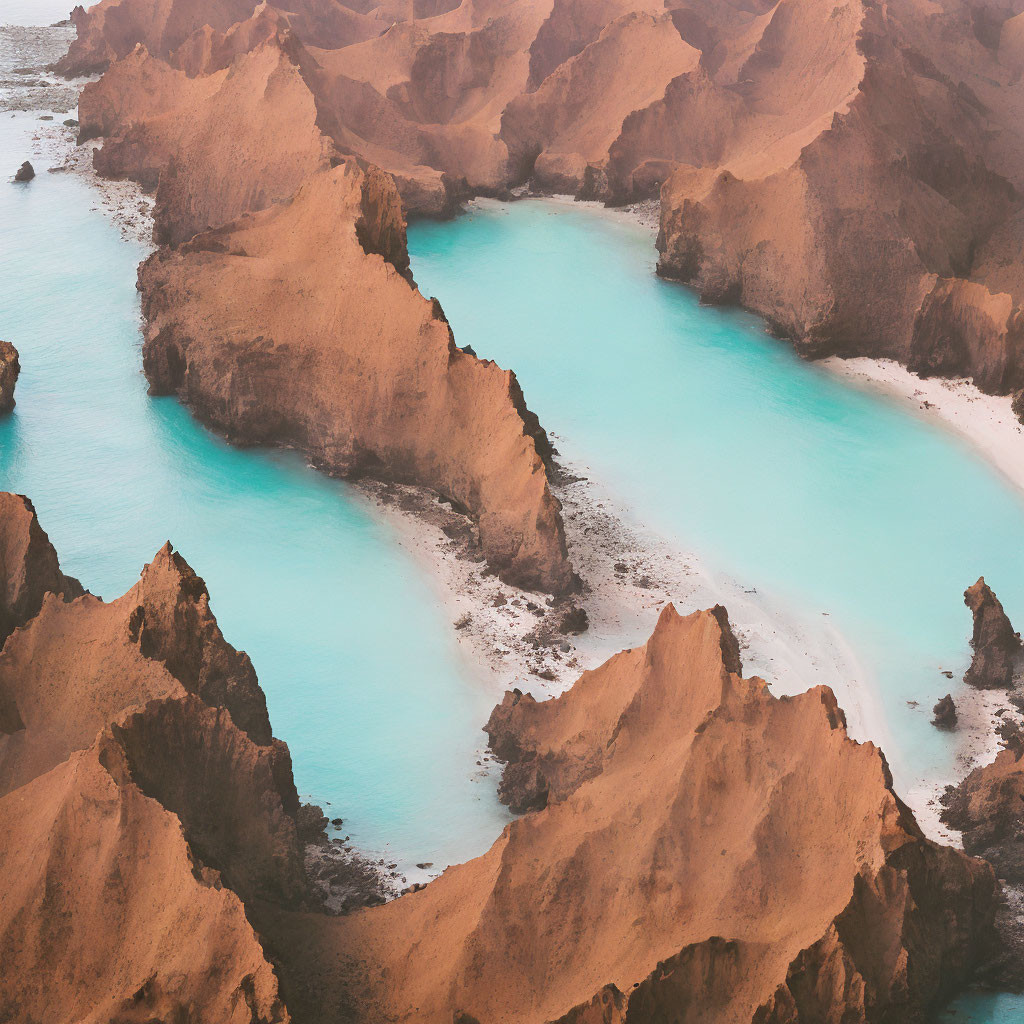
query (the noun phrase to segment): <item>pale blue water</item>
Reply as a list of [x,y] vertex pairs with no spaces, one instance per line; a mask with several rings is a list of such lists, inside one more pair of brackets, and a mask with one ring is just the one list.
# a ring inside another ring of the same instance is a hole
[[[880,737],[902,788],[923,774],[949,773],[955,741],[929,724],[931,705],[951,688],[955,693],[968,659],[971,620],[961,593],[983,573],[1017,624],[1024,623],[1024,499],[958,438],[880,397],[847,386],[766,335],[753,316],[700,306],[693,292],[654,276],[655,252],[648,232],[572,204],[531,201],[509,205],[489,204],[451,224],[422,222],[409,230],[413,271],[423,291],[440,297],[459,343],[516,370],[531,408],[560,436],[563,455],[581,459],[645,522],[700,553],[710,565],[809,613],[828,612],[873,677],[886,712],[890,735]],[[939,667],[954,670],[957,680],[943,678]]]
[[143,565],[168,537],[209,584],[214,612],[230,642],[250,653],[267,696],[275,733],[290,744],[299,789],[345,819],[344,831],[366,849],[387,850],[405,861],[455,862],[486,850],[508,819],[489,781],[474,781],[482,725],[500,694],[478,677],[459,651],[449,619],[438,604],[425,571],[408,557],[354,489],[313,472],[294,454],[234,450],[200,427],[174,399],[150,399],[142,373],[135,269],[143,252],[120,238],[82,178],[48,173],[37,159],[37,179],[19,187],[6,178],[27,156],[35,115],[0,116],[0,336],[17,345],[23,366],[14,415],[0,420],[0,488],[30,495],[66,569],[102,597],[117,597],[134,583]]

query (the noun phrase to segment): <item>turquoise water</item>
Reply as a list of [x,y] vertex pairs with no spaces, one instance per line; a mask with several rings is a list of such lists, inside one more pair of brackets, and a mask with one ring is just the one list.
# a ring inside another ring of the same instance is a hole
[[970,992],[957,1000],[939,1017],[939,1024],[1024,1024],[1024,996],[1006,993]]
[[[365,848],[390,852],[407,861],[458,862],[487,848],[508,819],[489,781],[474,779],[482,726],[499,695],[461,657],[449,619],[439,606],[428,578],[351,487],[313,472],[295,454],[234,450],[203,429],[172,399],[148,398],[141,363],[135,268],[143,254],[139,246],[124,242],[95,204],[94,192],[78,176],[45,173],[46,160],[34,162],[39,176],[25,187],[0,178],[0,335],[18,346],[22,365],[14,415],[0,420],[0,488],[30,495],[67,571],[103,597],[117,597],[134,583],[143,565],[168,537],[209,584],[214,611],[229,641],[250,653],[267,696],[275,733],[290,744],[298,787],[345,821],[344,831]],[[11,171],[27,156],[34,115],[0,116],[0,158]]]
[[[730,574],[806,613],[825,612],[851,643],[884,705],[889,734],[880,737],[902,789],[921,776],[951,772],[955,741],[929,724],[931,704],[958,684],[969,657],[970,616],[962,601],[963,589],[984,574],[1018,625],[1024,621],[1024,500],[958,438],[875,395],[845,385],[765,334],[755,317],[700,306],[692,291],[654,276],[655,252],[648,232],[572,204],[531,201],[506,206],[490,203],[452,224],[419,223],[409,233],[414,274],[424,293],[439,295],[459,343],[515,369],[531,407],[558,436],[563,455],[580,460],[647,524],[700,553],[713,570]],[[955,682],[941,676],[940,667],[955,671]]]

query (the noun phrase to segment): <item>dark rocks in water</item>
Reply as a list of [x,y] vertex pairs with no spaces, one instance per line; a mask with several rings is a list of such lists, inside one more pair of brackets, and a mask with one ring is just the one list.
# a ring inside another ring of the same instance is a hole
[[79,127],[79,120],[72,118],[68,118],[63,121],[62,124],[67,127]]
[[336,828],[340,828],[343,824],[343,819],[339,817],[334,817],[336,818],[331,819],[331,825]]
[[31,180],[35,177],[35,172],[33,166],[29,161],[25,161],[15,174],[14,178],[15,182],[27,182]]
[[20,365],[18,353],[13,344],[5,341],[0,341],[0,415],[9,412],[15,405],[14,391],[20,371]]
[[581,607],[577,606],[573,606],[564,613],[560,621],[559,630],[565,634],[582,634],[589,628],[589,620],[586,611]]
[[1011,687],[1015,664],[1021,648],[1021,640],[1019,634],[1015,632],[997,597],[985,582],[984,577],[980,577],[977,582],[964,593],[964,601],[973,614],[973,628],[972,645],[974,652],[972,662],[964,677],[965,682],[977,688],[986,689],[1007,688]]
[[41,115],[38,120],[45,121],[51,121],[54,119],[52,115]]
[[955,705],[953,700],[951,694],[947,694],[937,702],[933,709],[933,715],[932,724],[939,728],[948,729],[952,729],[956,727],[958,718]]

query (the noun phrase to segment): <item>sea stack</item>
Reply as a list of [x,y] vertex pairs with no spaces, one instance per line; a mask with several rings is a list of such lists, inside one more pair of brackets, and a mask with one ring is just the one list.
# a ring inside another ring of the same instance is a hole
[[14,182],[27,182],[31,180],[35,177],[35,172],[33,166],[29,161],[25,161],[16,172],[14,178]]
[[1014,671],[1021,647],[1021,637],[1014,630],[999,600],[986,583],[984,577],[980,577],[976,583],[964,592],[964,601],[973,614],[972,661],[964,677],[966,683],[980,689],[1008,688],[1012,685]]
[[9,342],[0,340],[0,415],[11,411],[15,404],[15,387],[20,371],[19,355],[14,345]]

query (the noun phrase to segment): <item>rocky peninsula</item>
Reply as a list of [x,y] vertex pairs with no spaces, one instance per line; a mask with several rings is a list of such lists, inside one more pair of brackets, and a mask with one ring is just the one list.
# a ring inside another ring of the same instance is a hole
[[[487,854],[390,903],[338,917],[324,909],[302,846],[322,816],[299,807],[286,746],[274,738],[251,662],[222,637],[203,582],[168,544],[145,569],[138,584],[116,602],[48,590],[0,652],[0,818],[11,840],[0,853],[0,875],[7,893],[0,921],[0,1011],[41,1019],[169,1018],[187,1011],[224,1021],[519,1020],[657,1020],[665,1006],[684,1007],[706,1021],[794,1021],[853,1013],[862,1021],[921,1020],[991,952],[995,881],[988,865],[925,839],[893,789],[882,753],[847,738],[843,715],[827,687],[778,700],[758,678],[742,679],[737,646],[723,608],[682,616],[667,606],[649,642],[586,674],[564,697],[538,705],[507,698],[492,720],[494,742],[511,764],[540,761],[551,793],[544,807],[510,825]],[[70,587],[25,498],[4,495],[23,525],[0,533],[0,564],[35,591]],[[25,556],[24,521],[35,536],[36,556]]]
[[579,584],[567,556],[560,506],[548,487],[551,447],[513,374],[458,347],[438,302],[425,300],[411,280],[402,205],[390,175],[344,155],[319,131],[317,107],[304,77],[305,51],[289,28],[277,29],[269,39],[238,57],[230,70],[191,77],[137,48],[82,91],[79,138],[104,137],[94,161],[100,174],[132,178],[155,189],[156,240],[165,243],[138,274],[147,325],[144,364],[153,394],[178,394],[198,416],[237,443],[287,445],[301,449],[329,473],[428,486],[475,522],[483,555],[503,579],[528,589],[563,595]]

